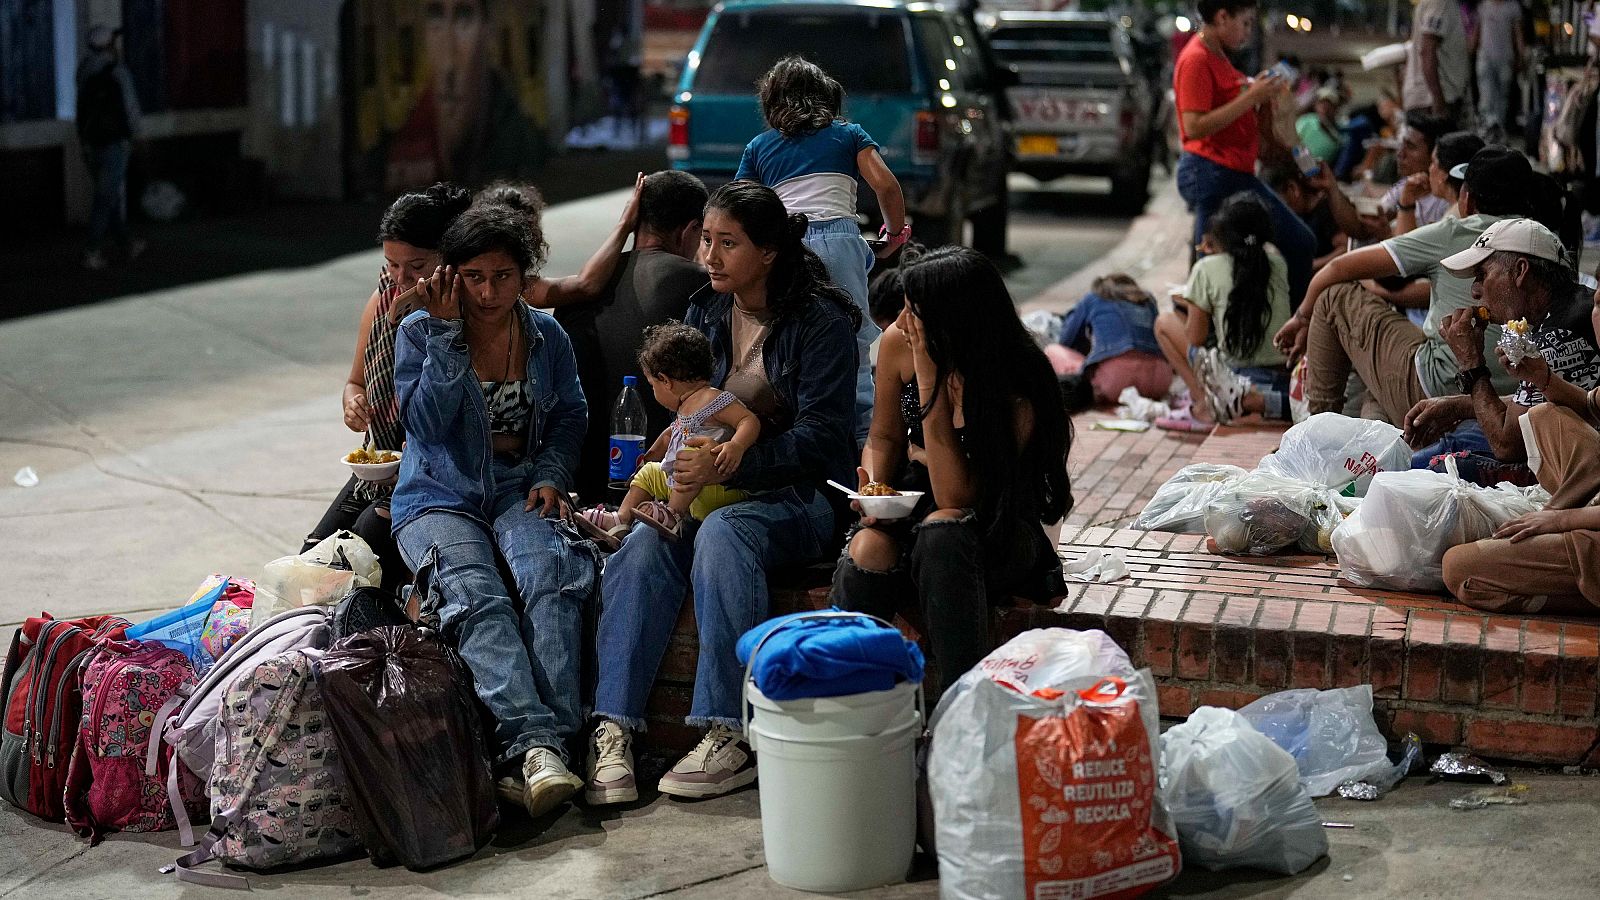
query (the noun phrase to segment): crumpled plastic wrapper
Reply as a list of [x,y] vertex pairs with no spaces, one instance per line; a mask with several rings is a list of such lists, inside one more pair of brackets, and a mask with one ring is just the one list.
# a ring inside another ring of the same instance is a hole
[[1507,777],[1503,772],[1490,768],[1486,762],[1472,755],[1456,752],[1442,754],[1435,761],[1429,770],[1434,774],[1450,777],[1480,777],[1487,778],[1495,784],[1500,785],[1506,783]]
[[1515,783],[1502,788],[1485,788],[1476,790],[1450,801],[1449,807],[1458,810],[1472,810],[1485,808],[1492,805],[1526,805],[1527,801],[1522,795],[1528,791],[1527,784]]
[[1063,574],[1068,578],[1082,582],[1098,582],[1102,583],[1116,581],[1129,576],[1125,551],[1119,548],[1096,548],[1088,550],[1080,559],[1063,565]]
[[1120,418],[1142,421],[1148,423],[1171,414],[1171,409],[1167,403],[1149,399],[1141,395],[1136,387],[1130,386],[1122,391],[1118,398],[1119,405],[1117,413]]
[[1520,364],[1522,360],[1532,356],[1540,355],[1540,350],[1532,339],[1531,334],[1519,334],[1509,329],[1504,329],[1498,342],[1497,346],[1504,351],[1510,364],[1515,365]]
[[1346,782],[1338,786],[1336,793],[1343,798],[1362,801],[1374,801],[1395,787],[1415,766],[1421,757],[1422,743],[1416,733],[1407,733],[1401,742],[1402,751],[1400,760],[1389,770],[1363,780]]

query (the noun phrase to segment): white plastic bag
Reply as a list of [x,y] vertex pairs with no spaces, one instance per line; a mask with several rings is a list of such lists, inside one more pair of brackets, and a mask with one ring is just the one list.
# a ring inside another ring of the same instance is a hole
[[1393,768],[1387,756],[1387,745],[1372,715],[1372,689],[1369,684],[1334,690],[1298,689],[1271,694],[1237,710],[1253,727],[1296,759],[1300,781],[1314,798],[1329,795],[1342,783],[1381,776]]
[[1331,553],[1331,535],[1343,519],[1334,492],[1314,483],[1256,472],[1225,483],[1206,507],[1205,528],[1221,552],[1233,554],[1268,555],[1296,545],[1310,553]]
[[1341,577],[1357,585],[1396,590],[1443,591],[1442,557],[1450,547],[1489,538],[1508,520],[1541,508],[1537,495],[1510,487],[1484,488],[1469,484],[1454,474],[1454,459],[1446,457],[1446,473],[1418,470],[1380,474],[1374,481],[1360,507],[1333,533],[1333,547],[1339,558]]
[[1242,477],[1248,473],[1238,466],[1221,464],[1199,463],[1183,467],[1158,489],[1134,523],[1137,529],[1187,533],[1205,533],[1204,521],[1207,506],[1224,488],[1224,482]]
[[361,538],[350,532],[341,530],[329,536],[302,554],[283,557],[268,563],[256,583],[256,594],[251,614],[252,628],[287,610],[304,606],[337,604],[352,588],[379,585],[383,573],[375,554]]
[[1058,342],[1065,319],[1061,314],[1045,310],[1037,310],[1022,317],[1023,326],[1041,348]]
[[1403,440],[1401,430],[1387,423],[1353,418],[1326,411],[1309,418],[1285,432],[1277,451],[1262,458],[1257,472],[1321,484],[1336,492],[1364,496],[1373,476],[1379,472],[1409,470],[1412,452]]
[[1169,729],[1161,739],[1160,796],[1178,832],[1185,861],[1213,871],[1231,868],[1250,867],[1288,875],[1300,872],[1327,852],[1328,844],[1318,811],[1300,780],[1295,759],[1259,732],[1240,713],[1217,707],[1200,707],[1186,721]]
[[1134,672],[1123,651],[1103,632],[1048,629],[1021,634],[967,673],[943,697],[934,715],[929,781],[935,812],[942,898],[1092,897],[1124,891],[1131,897],[1176,875],[1180,865],[1175,833],[1155,792],[1159,711],[1149,670]]

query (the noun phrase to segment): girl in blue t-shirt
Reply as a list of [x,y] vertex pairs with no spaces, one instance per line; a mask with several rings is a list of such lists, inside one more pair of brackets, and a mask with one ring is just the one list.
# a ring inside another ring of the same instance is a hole
[[[857,380],[857,441],[864,442],[871,419],[873,384],[869,347],[881,332],[869,314],[867,277],[876,257],[884,259],[910,239],[901,187],[880,156],[876,142],[858,125],[838,119],[844,98],[842,86],[817,66],[796,55],[779,60],[758,82],[758,93],[764,119],[770,127],[746,146],[735,178],[758,182],[774,189],[790,214],[804,214],[810,223],[803,243],[824,261],[831,279],[848,293],[862,311],[862,324],[857,336],[859,354]],[[884,221],[881,245],[875,252],[862,237],[856,218],[858,177],[873,189]]]

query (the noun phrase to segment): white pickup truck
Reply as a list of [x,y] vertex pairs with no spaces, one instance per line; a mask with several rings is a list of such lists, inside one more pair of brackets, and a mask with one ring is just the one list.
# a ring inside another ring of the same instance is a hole
[[1013,117],[1014,169],[1046,182],[1070,174],[1102,175],[1111,178],[1114,200],[1125,209],[1140,210],[1148,199],[1150,170],[1160,136],[1156,106],[1163,94],[1150,84],[1136,58],[1134,44],[1127,28],[1117,19],[1102,13],[1003,12],[997,15],[988,37],[997,60],[1017,72],[1019,84],[1006,90]]

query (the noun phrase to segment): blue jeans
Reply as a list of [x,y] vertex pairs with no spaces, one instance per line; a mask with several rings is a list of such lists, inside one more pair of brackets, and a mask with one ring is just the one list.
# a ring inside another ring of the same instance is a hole
[[1413,453],[1411,469],[1427,469],[1435,456],[1460,452],[1481,453],[1493,457],[1493,452],[1479,422],[1475,418],[1466,420],[1453,431],[1447,434],[1437,442]]
[[768,571],[818,560],[832,534],[834,514],[826,499],[817,493],[804,502],[792,487],[718,509],[676,543],[640,523],[607,562],[596,646],[599,668],[594,707],[596,713],[637,731],[643,727],[646,702],[687,591],[692,585],[699,642],[699,657],[688,724],[703,727],[716,723],[740,726],[744,671],[734,652],[739,636],[768,617]]
[[858,447],[864,444],[870,424],[874,398],[874,383],[869,351],[871,345],[882,332],[872,319],[869,306],[868,275],[876,260],[871,248],[862,237],[859,227],[853,217],[811,222],[803,243],[821,258],[828,270],[831,280],[846,291],[861,311],[862,323],[856,334],[858,361],[856,386],[857,438]]
[[1262,417],[1269,420],[1284,421],[1290,420],[1289,395],[1290,373],[1282,367],[1240,367],[1234,371],[1249,380],[1264,399],[1265,407]]
[[[477,694],[493,715],[501,761],[516,761],[535,746],[550,749],[567,758],[566,744],[582,727],[580,657],[584,606],[598,580],[598,560],[593,545],[563,533],[553,520],[522,508],[533,480],[531,462],[510,468],[495,462],[493,472],[496,487],[492,527],[456,512],[428,511],[404,525],[396,536],[404,559],[417,575],[425,606],[437,612],[444,637],[454,645],[472,673]],[[514,577],[517,597],[510,594],[497,566],[496,548]]]
[[85,148],[86,161],[94,181],[94,188],[87,246],[90,251],[100,251],[109,233],[125,249],[129,243],[126,209],[126,181],[130,155],[130,142],[124,139],[101,146]]
[[1268,187],[1255,175],[1234,170],[1192,153],[1183,153],[1177,165],[1177,183],[1179,192],[1195,217],[1193,235],[1194,245],[1198,246],[1210,221],[1226,199],[1240,192],[1251,192],[1262,200],[1272,218],[1274,233],[1273,242],[1285,259],[1289,284],[1291,307],[1297,309],[1304,297],[1310,281],[1316,248],[1316,238],[1310,228]]

